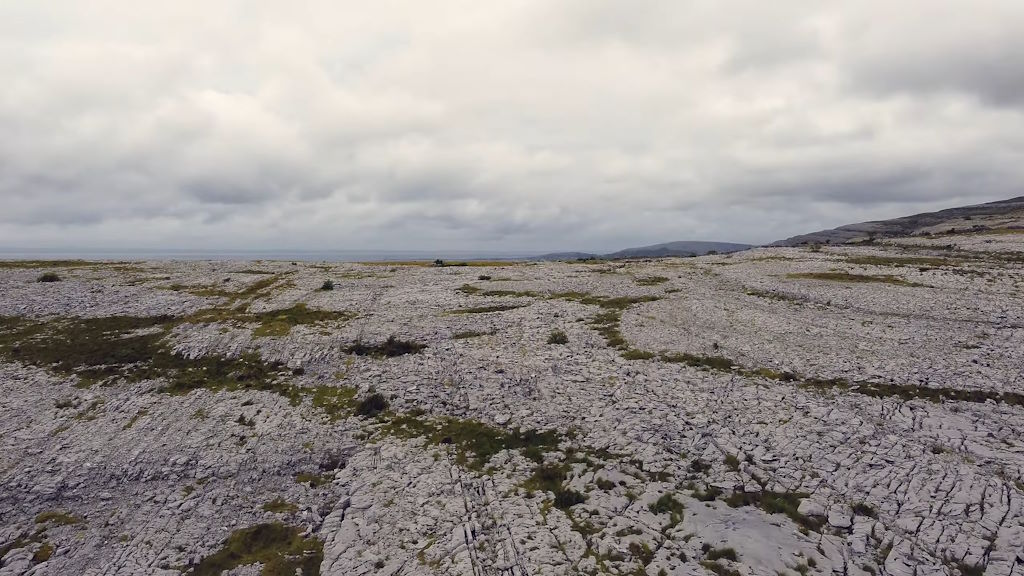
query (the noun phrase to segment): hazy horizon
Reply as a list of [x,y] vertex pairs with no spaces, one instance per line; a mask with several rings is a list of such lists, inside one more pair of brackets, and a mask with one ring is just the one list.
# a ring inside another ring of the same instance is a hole
[[721,3],[605,2],[385,3],[313,2],[287,6],[272,2],[144,4],[107,0],[86,5],[43,1],[0,5],[0,64],[6,83],[0,94],[0,245],[44,249],[71,247],[237,251],[254,245],[279,250],[455,250],[469,246],[484,252],[608,251],[683,239],[761,244],[819,229],[1019,196],[1024,177],[1024,70],[1016,63],[1024,49],[1024,2],[996,0],[971,5],[950,1]]

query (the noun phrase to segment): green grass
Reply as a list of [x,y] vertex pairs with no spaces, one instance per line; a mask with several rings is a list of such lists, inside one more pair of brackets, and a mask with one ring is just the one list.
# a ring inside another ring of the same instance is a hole
[[898,267],[931,267],[958,266],[961,261],[940,257],[915,257],[881,256],[866,255],[864,256],[850,256],[845,258],[845,262],[856,265],[875,266]]
[[549,335],[547,341],[548,344],[563,345],[568,343],[568,338],[564,331],[558,330],[553,330]]
[[735,492],[724,500],[729,506],[734,508],[751,505],[756,506],[770,514],[782,513],[802,527],[814,531],[820,531],[824,523],[824,519],[804,515],[798,512],[799,503],[801,499],[808,497],[807,493],[761,491],[763,492]]
[[368,356],[378,358],[387,358],[419,353],[426,345],[411,341],[398,340],[393,334],[383,343],[372,345],[363,344],[362,342],[357,342],[344,349],[347,353],[359,356]]
[[298,473],[295,478],[296,482],[302,484],[307,484],[315,488],[332,482],[333,478],[329,476],[327,476],[309,473]]
[[35,523],[38,524],[65,525],[73,525],[81,523],[82,519],[76,516],[60,511],[49,511],[38,514],[35,518]]
[[303,325],[318,324],[328,322],[345,322],[355,317],[354,313],[343,311],[310,310],[304,303],[298,303],[289,308],[252,314],[251,320],[260,324],[253,332],[253,336],[260,337],[268,337],[272,336],[279,337],[288,335],[293,327]]
[[360,416],[373,417],[388,410],[389,404],[386,398],[381,393],[372,393],[359,401],[356,405],[355,414]]
[[332,422],[354,413],[356,406],[356,389],[349,387],[342,387],[322,385],[313,388],[311,393],[313,406],[320,409]]
[[320,567],[323,557],[322,551],[323,543],[315,538],[301,536],[304,529],[277,523],[267,523],[234,531],[225,541],[221,550],[204,558],[187,573],[191,576],[218,576],[223,572],[241,566],[259,563],[263,565],[261,572],[262,576],[294,576],[298,574],[305,576],[319,575]]
[[652,276],[648,277],[637,277],[635,280],[636,284],[643,286],[651,286],[660,284],[668,282],[669,278],[662,276]]
[[728,567],[717,561],[704,560],[700,562],[701,566],[712,572],[717,576],[742,576],[740,572],[734,569]]
[[469,307],[455,309],[448,312],[451,314],[479,314],[497,312],[502,312],[524,307],[526,305],[489,305],[491,306]]
[[711,548],[706,554],[705,558],[710,561],[715,561],[723,559],[731,561],[738,561],[738,556],[734,548],[729,547],[724,548]]
[[731,359],[719,356],[700,356],[687,353],[664,353],[659,356],[660,361],[670,363],[682,363],[693,367],[727,371],[731,369],[734,364]]
[[881,283],[909,287],[924,287],[926,285],[905,280],[901,278],[891,275],[868,275],[856,274],[845,272],[808,272],[804,273],[791,273],[786,275],[787,278],[794,279],[809,279],[827,281],[854,283]]
[[535,462],[541,462],[546,451],[555,450],[562,437],[554,431],[542,431],[498,428],[473,420],[459,419],[447,417],[433,418],[407,413],[387,416],[381,432],[402,438],[423,437],[431,444],[452,446],[456,453],[456,462],[474,470],[480,470],[495,455],[503,450],[518,450]]
[[278,497],[266,503],[261,507],[265,511],[275,513],[290,513],[298,510],[298,506],[292,503],[286,501],[280,497]]
[[669,528],[677,525],[683,521],[685,507],[683,503],[677,500],[674,495],[670,493],[665,493],[657,501],[649,505],[649,510],[656,515],[669,514]]
[[852,510],[856,515],[874,518],[878,517],[876,510],[870,505],[864,502],[857,502],[852,505]]
[[565,464],[549,463],[543,463],[537,465],[528,479],[522,485],[528,490],[546,491],[554,494],[553,505],[557,508],[565,510],[577,504],[585,502],[586,496],[574,490],[566,488],[562,485],[567,479],[567,472],[569,467]]
[[493,334],[493,332],[471,331],[461,331],[452,334],[451,339],[467,339],[479,337]]
[[60,276],[53,272],[47,272],[37,277],[36,281],[42,283],[49,283],[58,282],[62,280]]

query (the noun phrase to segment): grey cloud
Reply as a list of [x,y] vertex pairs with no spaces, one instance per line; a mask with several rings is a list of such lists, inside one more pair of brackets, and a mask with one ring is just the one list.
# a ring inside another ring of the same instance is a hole
[[1016,0],[990,0],[969,8],[953,0],[892,2],[619,2],[584,0],[492,3],[485,9],[452,2],[390,6],[314,1],[302,10],[272,2],[254,2],[242,13],[230,5],[198,7],[186,3],[156,7],[111,0],[103,12],[47,1],[0,6],[0,134],[0,246],[53,245],[74,236],[76,245],[192,243],[202,247],[460,248],[613,250],[624,246],[687,238],[763,242],[860,218],[889,217],[946,203],[980,202],[1019,194],[1024,177],[1024,117],[1020,107],[1024,76],[1009,58],[1024,51],[1022,9]]

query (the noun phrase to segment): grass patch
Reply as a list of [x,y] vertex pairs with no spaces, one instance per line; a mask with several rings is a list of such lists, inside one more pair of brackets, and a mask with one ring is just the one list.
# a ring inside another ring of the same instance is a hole
[[405,341],[397,339],[393,334],[385,342],[374,345],[369,345],[358,342],[344,349],[345,352],[358,356],[369,356],[377,358],[386,358],[419,353],[426,345],[410,341]]
[[47,511],[36,516],[34,520],[36,524],[46,524],[62,526],[63,525],[73,525],[81,523],[82,519],[76,516],[60,511]]
[[49,283],[58,282],[62,280],[60,276],[53,272],[47,272],[37,277],[36,282],[45,283]]
[[302,536],[303,529],[278,523],[267,523],[234,531],[226,540],[221,550],[204,558],[186,574],[193,576],[218,576],[222,573],[237,567],[258,563],[263,565],[261,575],[266,576],[294,576],[298,574],[305,576],[318,575],[323,557],[322,551],[323,543],[317,539]]
[[668,527],[672,527],[682,522],[684,517],[684,504],[676,499],[674,495],[670,493],[665,493],[657,501],[649,505],[649,510],[656,515],[668,514],[670,518]]
[[852,383],[842,379],[802,379],[799,386],[810,388],[834,388],[844,391],[878,398],[897,397],[905,401],[920,399],[932,402],[955,401],[978,403],[984,403],[989,401],[1000,402],[1013,406],[1024,406],[1024,394],[1012,392],[1000,392],[985,390],[906,385],[864,381]]
[[958,266],[960,261],[950,259],[941,257],[914,257],[880,256],[869,255],[865,256],[850,256],[845,258],[846,262],[854,265],[877,266],[900,267],[931,267]]
[[461,331],[452,334],[451,339],[457,340],[460,339],[467,339],[479,337],[489,335],[491,335],[495,332],[468,331]]
[[275,513],[290,513],[298,510],[298,506],[292,503],[286,501],[280,497],[276,497],[275,499],[266,503],[261,507],[265,511]]
[[318,324],[326,322],[347,321],[355,317],[355,313],[333,311],[311,310],[303,303],[298,303],[289,308],[252,314],[252,320],[261,325],[253,330],[253,336],[260,337],[267,337],[272,336],[279,337],[288,335],[293,327],[301,325]]
[[329,279],[325,280],[321,286],[320,290],[323,291],[333,291],[335,286],[333,281]]
[[547,341],[548,344],[552,344],[561,345],[568,343],[568,338],[564,331],[558,330],[553,330],[549,335]]
[[55,548],[49,542],[45,542],[33,553],[32,560],[33,564],[37,564],[45,562],[51,558]]
[[662,276],[651,276],[649,277],[637,277],[635,280],[636,284],[643,286],[651,286],[658,285],[663,283],[668,282],[669,278]]
[[682,363],[693,367],[726,371],[731,370],[734,364],[731,359],[719,356],[700,356],[687,353],[664,353],[658,356],[661,361],[669,363]]
[[700,562],[701,566],[718,576],[742,576],[740,572],[734,569],[728,567],[717,561],[704,560]]
[[845,272],[808,272],[806,273],[791,273],[786,275],[787,278],[794,279],[808,279],[839,282],[856,283],[881,283],[909,287],[924,287],[927,285],[908,281],[893,275],[868,275],[856,274]]
[[551,492],[554,496],[553,505],[561,510],[565,510],[577,504],[585,502],[586,496],[574,490],[562,487],[567,478],[568,466],[564,464],[548,463],[537,465],[530,476],[522,485],[529,490],[534,490]]
[[360,416],[373,417],[388,410],[389,404],[386,398],[381,393],[373,393],[358,402],[356,406],[355,414]]
[[141,409],[134,415],[131,418],[123,427],[122,430],[126,430],[130,428],[141,418],[148,415],[148,411],[144,409]]
[[302,484],[307,484],[310,486],[315,488],[332,482],[333,478],[329,476],[327,476],[309,473],[298,473],[295,478],[296,482]]
[[429,418],[407,413],[390,416],[380,431],[401,438],[424,437],[430,444],[451,446],[456,450],[456,462],[473,470],[480,470],[495,455],[504,450],[520,450],[524,456],[536,462],[541,462],[546,451],[555,450],[562,437],[554,431],[542,431],[498,428],[473,420],[446,417],[438,418]]
[[724,548],[711,548],[706,554],[706,559],[710,561],[716,561],[722,559],[732,561],[738,561],[738,556],[735,550],[729,546]]
[[654,353],[637,349],[629,349],[622,352],[622,357],[627,360],[646,360],[654,358],[656,355]]
[[352,413],[356,407],[355,397],[357,391],[352,387],[318,386],[312,389],[312,405],[325,413],[331,421],[335,421]]
[[491,305],[489,306],[471,307],[455,309],[448,312],[451,314],[477,314],[497,312],[503,312],[527,306],[525,305]]
[[870,505],[864,502],[857,502],[852,505],[852,510],[856,515],[874,518],[878,517],[876,510]]
[[782,513],[802,527],[814,531],[819,531],[824,523],[823,519],[804,515],[798,512],[799,501],[809,496],[805,493],[789,492],[784,493],[767,491],[761,492],[735,492],[724,500],[729,506],[734,508],[751,505],[756,506],[770,514]]

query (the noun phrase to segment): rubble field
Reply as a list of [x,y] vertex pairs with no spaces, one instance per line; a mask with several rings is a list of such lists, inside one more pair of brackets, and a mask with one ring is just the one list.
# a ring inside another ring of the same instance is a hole
[[730,255],[680,259],[532,263],[48,262],[0,261],[0,575],[450,575],[483,576],[597,575],[1024,575],[1024,236],[971,234],[932,241],[904,238],[853,245],[755,249]]

